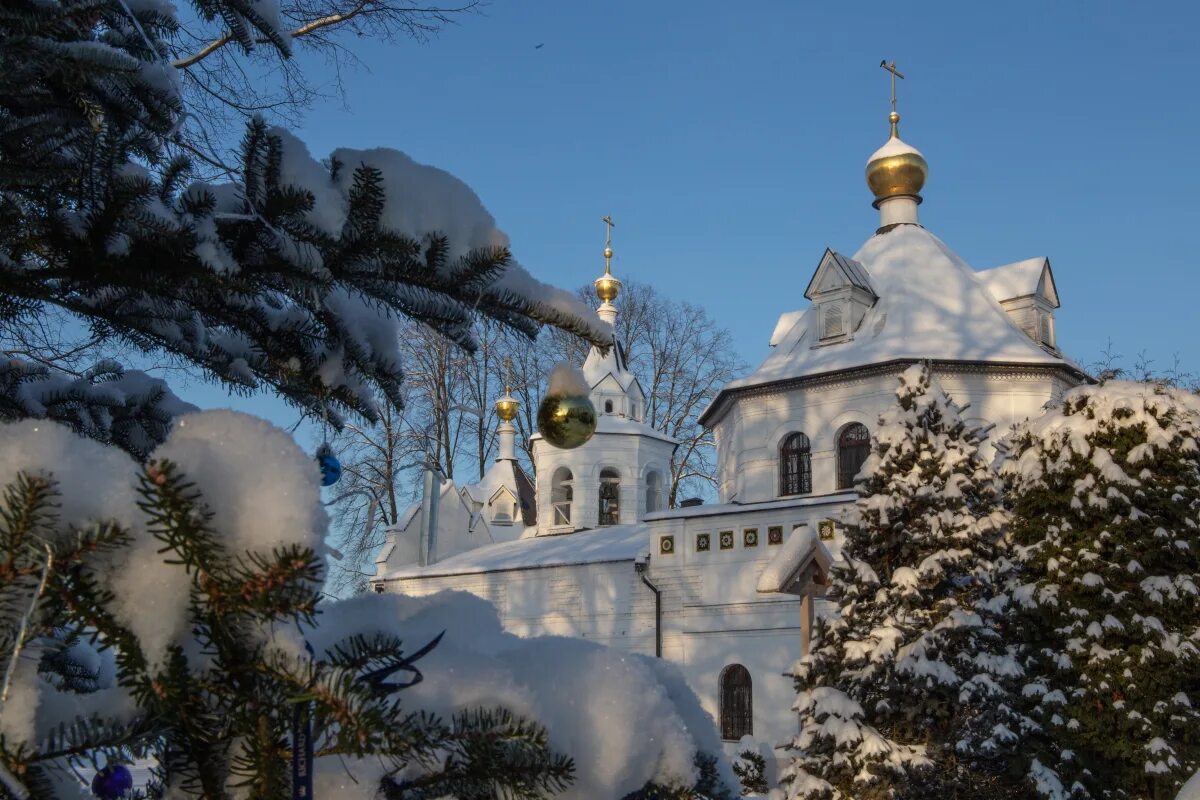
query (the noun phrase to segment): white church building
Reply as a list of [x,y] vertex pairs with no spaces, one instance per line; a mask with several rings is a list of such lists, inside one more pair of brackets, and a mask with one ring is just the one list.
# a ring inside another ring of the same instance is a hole
[[[395,526],[377,559],[374,589],[420,595],[456,588],[493,602],[507,628],[520,635],[567,635],[670,660],[677,665],[715,719],[730,750],[745,734],[770,747],[784,742],[798,731],[793,681],[784,674],[804,651],[827,569],[837,548],[839,515],[854,499],[853,480],[869,450],[871,431],[880,413],[893,403],[898,375],[915,361],[929,361],[943,387],[976,418],[996,426],[997,434],[1039,411],[1046,402],[1088,376],[1055,345],[1055,310],[1061,305],[1049,261],[1044,256],[977,271],[917,221],[928,166],[921,154],[898,138],[898,115],[892,111],[890,140],[868,160],[867,178],[880,224],[851,256],[829,248],[820,254],[799,309],[782,315],[770,336],[770,352],[757,369],[725,386],[700,418],[716,435],[718,502],[667,510],[665,478],[674,441],[644,424],[644,392],[627,368],[619,341],[605,352],[593,349],[582,366],[598,416],[597,433],[577,449],[561,450],[534,436],[535,486],[515,459],[515,401],[507,395],[496,402],[501,419],[499,456],[481,482],[461,488],[447,480]],[[605,275],[596,281],[600,316],[614,321],[620,284],[609,272],[607,247]]]

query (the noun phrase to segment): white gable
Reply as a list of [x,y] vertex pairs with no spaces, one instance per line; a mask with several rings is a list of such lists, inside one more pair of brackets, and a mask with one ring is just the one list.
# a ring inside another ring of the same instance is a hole
[[819,295],[847,287],[855,287],[867,293],[873,301],[877,296],[866,268],[859,262],[827,248],[805,292],[805,298],[816,299]]
[[620,394],[624,392],[624,388],[612,373],[607,373],[596,383],[592,385],[592,391],[602,393]]

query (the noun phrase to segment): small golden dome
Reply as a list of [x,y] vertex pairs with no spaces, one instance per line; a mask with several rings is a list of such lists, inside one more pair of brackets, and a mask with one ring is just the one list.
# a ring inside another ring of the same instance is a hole
[[511,423],[517,416],[519,406],[519,402],[509,394],[506,389],[506,394],[502,397],[497,399],[494,406],[498,416],[501,420],[507,423]]
[[920,152],[900,139],[898,133],[899,114],[893,111],[889,116],[891,135],[887,143],[873,154],[869,160],[866,169],[867,183],[875,197],[874,207],[878,207],[880,202],[893,196],[910,196],[920,202],[921,198],[919,194],[928,176],[928,165]]
[[618,296],[621,286],[621,282],[609,273],[604,275],[594,281],[596,293],[600,300],[607,303],[611,302]]

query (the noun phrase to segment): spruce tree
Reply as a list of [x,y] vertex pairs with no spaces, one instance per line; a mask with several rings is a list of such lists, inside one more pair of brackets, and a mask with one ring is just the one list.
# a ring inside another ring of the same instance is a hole
[[[831,570],[828,595],[836,610],[816,620],[810,650],[794,667],[801,731],[790,745],[791,762],[780,777],[790,799],[995,796],[1008,792],[999,755],[1014,744],[1023,723],[996,694],[1000,677],[1015,665],[994,623],[995,578],[1003,568],[995,479],[979,448],[986,431],[966,423],[959,408],[932,379],[927,365],[914,365],[900,376],[896,405],[881,415],[869,456],[856,481],[857,502],[847,515],[841,553]],[[958,749],[973,731],[987,731],[987,741]]]
[[1200,408],[1196,396],[1171,388],[1137,383],[1113,382],[1071,390],[1041,417],[1014,431],[1001,469],[1007,497],[1012,506],[1012,535],[1020,568],[1011,589],[1010,624],[1024,642],[1023,692],[1031,715],[1043,725],[1046,737],[1030,741],[1028,764],[1042,796],[1168,800],[1200,766],[1200,512]]

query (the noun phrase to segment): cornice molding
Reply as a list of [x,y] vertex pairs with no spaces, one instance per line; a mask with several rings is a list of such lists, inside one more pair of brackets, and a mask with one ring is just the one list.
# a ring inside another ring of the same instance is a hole
[[[856,385],[878,376],[897,373],[920,361],[916,359],[898,359],[875,364],[807,376],[786,378],[754,385],[722,390],[718,400],[698,421],[709,430],[723,418],[737,401],[747,398],[786,394],[795,389],[828,389]],[[1058,376],[1081,383],[1091,381],[1090,376],[1066,364],[1036,364],[1005,362],[931,360],[935,372],[948,373],[979,374],[994,380],[1034,379]]]

